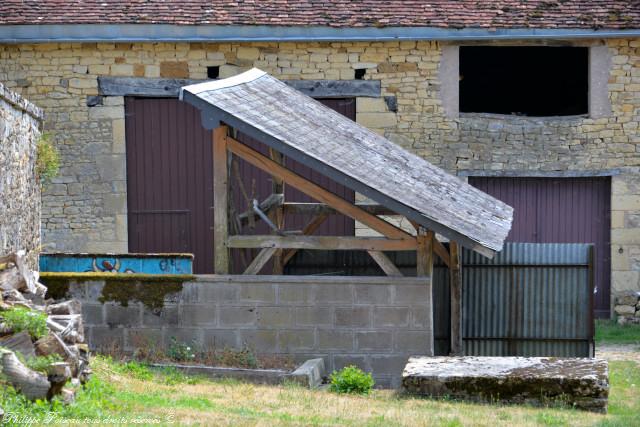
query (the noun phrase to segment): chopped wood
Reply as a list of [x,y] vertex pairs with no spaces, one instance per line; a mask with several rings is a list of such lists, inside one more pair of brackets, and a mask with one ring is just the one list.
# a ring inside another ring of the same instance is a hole
[[2,366],[2,373],[13,386],[28,398],[32,400],[47,398],[50,387],[50,383],[45,375],[27,368],[16,356],[12,351],[2,350],[1,360]]
[[59,303],[49,305],[46,310],[48,314],[59,315],[81,315],[81,304],[78,300],[73,299]]
[[61,393],[64,386],[68,381],[71,377],[71,370],[69,364],[64,362],[55,362],[47,367],[47,378],[51,385],[48,393],[47,398],[50,399],[54,396]]
[[0,347],[5,348],[12,351],[20,353],[27,359],[35,357],[35,349],[30,336],[29,333],[23,331],[8,337],[0,338]]
[[57,354],[63,357],[67,357],[67,353],[66,353],[64,348],[56,338],[53,333],[49,333],[48,335],[39,339],[35,344],[35,349],[36,355],[41,356],[46,356],[54,354]]

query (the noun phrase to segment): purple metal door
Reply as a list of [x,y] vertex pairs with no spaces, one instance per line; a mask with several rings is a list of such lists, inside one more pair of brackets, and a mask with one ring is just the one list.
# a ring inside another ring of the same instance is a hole
[[607,319],[610,314],[610,289],[611,267],[610,244],[610,177],[570,178],[552,178],[470,177],[469,183],[514,207],[514,219],[511,232],[506,240],[514,242],[549,243],[593,243],[595,247],[594,277],[596,292],[594,299],[594,316]]
[[[194,274],[213,273],[213,167],[212,134],[201,126],[199,111],[187,104],[171,98],[139,98],[127,97],[125,101],[126,133],[129,252],[186,252],[194,254]],[[239,190],[237,175],[250,198],[262,200],[271,193],[271,176],[239,159],[237,173],[232,168],[230,181],[236,185],[232,203],[236,213],[247,210],[247,200]],[[291,160],[286,160],[286,164],[300,174],[348,200],[355,200],[354,192]],[[335,215],[328,219],[316,234],[354,235],[354,222],[351,218]],[[327,99],[322,102],[355,121],[355,99]],[[301,216],[290,216],[285,219],[286,229],[301,229],[309,219]],[[310,201],[304,195],[289,187],[285,189],[288,201]],[[233,256],[234,272],[241,272],[251,259],[245,256],[245,263],[237,253]],[[265,154],[269,152],[265,145],[240,135],[239,139]],[[243,233],[270,233],[265,224],[259,222],[254,229]]]

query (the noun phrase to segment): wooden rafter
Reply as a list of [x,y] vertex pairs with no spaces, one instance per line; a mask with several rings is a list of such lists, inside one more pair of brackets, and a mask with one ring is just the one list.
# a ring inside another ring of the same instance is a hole
[[[328,217],[328,213],[322,213],[317,215],[303,228],[302,233],[304,235],[312,235]],[[283,268],[290,261],[293,256],[297,253],[298,249],[290,249],[283,255]]]
[[387,256],[387,255],[380,251],[375,251],[369,250],[368,253],[380,267],[386,275],[396,277],[402,277],[403,275],[401,272],[393,263]]
[[274,248],[263,248],[253,260],[243,273],[245,275],[255,275],[259,273],[265,265],[278,249]]
[[286,183],[294,187],[319,201],[329,205],[339,212],[357,220],[367,226],[391,239],[396,239],[415,240],[415,238],[408,233],[389,223],[357,207],[351,203],[339,197],[295,173],[278,164],[272,160],[243,144],[227,136],[227,147],[234,154],[242,158],[246,161],[272,175],[280,177]]
[[287,236],[261,235],[236,235],[234,236],[229,236],[227,242],[229,248],[272,248],[289,249],[287,248],[318,250],[358,250],[393,251],[416,250],[417,244],[415,239],[394,240],[390,239],[373,237],[322,236],[299,236],[295,235]]

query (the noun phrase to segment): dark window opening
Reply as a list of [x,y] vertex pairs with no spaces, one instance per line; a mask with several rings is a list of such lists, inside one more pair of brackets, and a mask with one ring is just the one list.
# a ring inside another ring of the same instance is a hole
[[355,79],[357,80],[363,80],[366,73],[366,69],[355,69]]
[[511,114],[529,116],[559,116],[588,114],[588,47],[513,47],[463,46],[460,49],[460,71],[459,94],[460,112]]
[[220,67],[218,66],[211,66],[207,67],[207,77],[211,79],[217,79],[219,76]]

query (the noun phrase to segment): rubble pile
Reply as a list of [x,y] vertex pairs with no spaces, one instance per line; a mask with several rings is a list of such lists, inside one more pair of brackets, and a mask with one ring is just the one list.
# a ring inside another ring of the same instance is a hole
[[39,274],[26,266],[24,250],[0,257],[0,371],[4,380],[30,399],[50,399],[57,395],[62,395],[64,401],[72,401],[74,396],[72,389],[64,387],[70,382],[77,385],[86,382],[90,374],[88,346],[85,342],[80,302],[76,300],[56,301],[46,298],[47,287],[38,282]]

